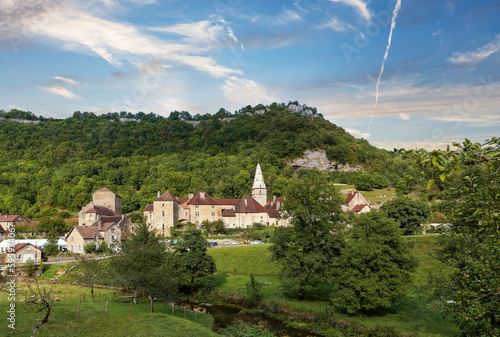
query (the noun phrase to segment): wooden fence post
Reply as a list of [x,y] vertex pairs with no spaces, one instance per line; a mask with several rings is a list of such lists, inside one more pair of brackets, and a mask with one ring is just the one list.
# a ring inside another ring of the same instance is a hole
[[153,297],[150,297],[151,305],[151,313],[153,313]]
[[99,297],[99,302],[101,300],[100,296],[100,292],[98,293]]
[[106,302],[105,315],[105,319],[107,319],[108,304],[108,299]]
[[131,317],[132,303],[132,301],[130,301],[129,317],[130,319]]
[[83,300],[85,303],[85,297],[86,293],[84,292]]
[[78,320],[80,318],[80,314],[81,302],[82,301],[80,298],[79,302],[78,311]]
[[197,311],[195,311],[195,323],[197,323]]
[[184,306],[184,319],[186,319],[186,309]]
[[174,303],[172,303],[172,316],[174,316]]

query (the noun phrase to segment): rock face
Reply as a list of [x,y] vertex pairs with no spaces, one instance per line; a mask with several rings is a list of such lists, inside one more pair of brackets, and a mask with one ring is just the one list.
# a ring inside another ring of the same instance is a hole
[[293,168],[297,170],[302,169],[311,169],[314,167],[318,168],[321,171],[344,171],[346,172],[363,171],[363,168],[358,166],[351,166],[348,164],[341,164],[337,165],[336,161],[331,161],[328,159],[324,150],[306,150],[303,157],[294,159],[290,164]]
[[331,161],[328,159],[324,150],[318,150],[314,151],[310,150],[306,150],[303,157],[294,159],[290,164],[293,168],[297,170],[302,169],[311,169],[315,167],[323,171],[336,171],[336,162]]

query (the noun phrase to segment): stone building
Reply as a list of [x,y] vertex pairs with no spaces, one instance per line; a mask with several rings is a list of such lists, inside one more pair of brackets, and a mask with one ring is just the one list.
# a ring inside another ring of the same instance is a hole
[[118,195],[112,191],[105,187],[104,187],[93,193],[91,202],[82,208],[78,215],[78,222],[79,226],[89,225],[94,223],[104,216],[116,216],[121,215],[122,209],[122,198]]
[[40,263],[41,261],[42,250],[40,248],[33,245],[29,243],[19,243],[14,246],[15,259],[17,263],[25,263],[31,260],[35,263]]
[[199,227],[206,220],[211,221],[222,220],[227,228],[234,228],[238,227],[245,228],[255,223],[260,223],[266,225],[278,225],[285,226],[289,223],[281,217],[281,198],[267,201],[267,190],[261,168],[258,163],[256,170],[252,190],[252,196],[245,196],[240,199],[221,199],[213,198],[204,191],[199,191],[194,195],[190,194],[188,198],[176,198],[168,191],[162,194],[151,204],[146,205],[144,209],[144,218],[147,224],[156,230],[159,235],[170,235],[170,229],[177,223],[190,222]]
[[107,243],[108,247],[115,251],[119,249],[119,244],[122,238],[122,232],[121,227],[127,227],[122,223],[128,219],[124,216],[111,216],[100,218],[97,222],[90,226],[74,226],[66,236],[67,248],[70,252],[80,254],[85,254],[85,247],[87,244],[94,243],[98,245],[103,241]]
[[371,211],[371,208],[368,201],[367,200],[360,192],[356,192],[352,191],[354,192],[350,192],[345,200],[345,205],[342,205],[342,210],[345,212],[350,211],[355,212],[356,215],[364,213],[367,213]]

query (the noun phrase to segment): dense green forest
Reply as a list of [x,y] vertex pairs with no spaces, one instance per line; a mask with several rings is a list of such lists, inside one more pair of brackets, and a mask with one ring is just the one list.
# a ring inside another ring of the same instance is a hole
[[[54,213],[54,209],[75,212],[91,200],[91,193],[105,185],[123,197],[124,212],[139,210],[154,199],[158,190],[168,190],[175,195],[182,196],[203,189],[213,196],[231,198],[250,194],[255,165],[259,162],[262,167],[270,195],[281,195],[293,171],[286,161],[302,156],[306,149],[324,149],[330,160],[358,165],[371,169],[385,168],[389,154],[370,145],[367,141],[353,137],[342,128],[326,120],[312,108],[304,107],[311,115],[289,112],[286,104],[274,104],[267,106],[245,107],[234,113],[221,109],[213,115],[208,114],[192,116],[187,112],[173,111],[168,118],[151,114],[110,113],[98,116],[90,112],[75,112],[72,117],[61,120],[36,116],[30,112],[15,110],[7,112],[0,110],[0,201],[0,212],[4,214],[22,213],[35,219]],[[8,120],[17,119],[37,120],[37,124],[25,124]]]

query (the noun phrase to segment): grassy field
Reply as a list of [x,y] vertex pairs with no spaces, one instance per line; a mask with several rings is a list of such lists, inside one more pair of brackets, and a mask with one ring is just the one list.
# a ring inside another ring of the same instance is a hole
[[[184,319],[184,309],[176,307],[172,318],[172,306],[168,304],[165,307],[162,303],[154,302],[154,314],[150,314],[150,303],[148,299],[141,300],[136,304],[132,304],[132,311],[129,318],[130,303],[114,301],[115,292],[111,290],[96,289],[97,303],[92,303],[88,288],[75,286],[55,285],[52,293],[62,300],[54,304],[49,322],[41,327],[37,336],[43,337],[72,336],[166,336],[176,337],[181,336],[219,336],[210,330],[211,321],[207,319],[207,314],[197,313],[196,322],[194,313],[186,309],[186,319]],[[9,303],[6,296],[0,303],[1,320],[0,329],[0,336],[30,336],[37,323],[43,318],[43,314],[26,311],[26,303],[17,302],[16,311],[16,330],[8,329],[6,318]],[[18,299],[24,298],[25,286],[17,288]],[[80,317],[78,320],[78,305],[86,292],[86,301],[81,303]],[[106,304],[108,299],[108,307],[107,318],[104,317]],[[44,284],[43,288],[49,288],[49,285]],[[101,301],[97,300],[100,294]]]
[[[393,327],[404,333],[416,335],[418,330],[419,336],[449,337],[456,336],[458,331],[453,324],[443,318],[437,310],[433,310],[433,302],[428,297],[429,286],[428,281],[428,276],[433,273],[447,273],[447,267],[429,255],[436,249],[436,236],[427,235],[406,237],[405,239],[413,242],[415,255],[419,262],[419,266],[413,274],[413,284],[409,289],[408,296],[396,307],[390,310],[371,312],[365,315],[353,316],[338,314],[339,318],[351,320],[360,322],[367,326],[385,325]],[[228,292],[245,294],[245,285],[249,280],[250,273],[254,274],[257,281],[264,283],[262,290],[266,301],[274,301],[297,309],[306,310],[319,313],[323,311],[328,304],[329,286],[322,285],[313,290],[306,292],[306,300],[300,302],[296,299],[297,294],[286,289],[278,277],[279,265],[271,261],[271,255],[267,249],[269,245],[250,246],[210,249],[208,253],[215,258],[218,270],[213,281],[217,289]]]

